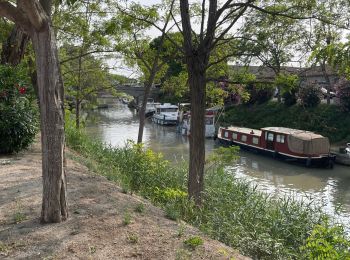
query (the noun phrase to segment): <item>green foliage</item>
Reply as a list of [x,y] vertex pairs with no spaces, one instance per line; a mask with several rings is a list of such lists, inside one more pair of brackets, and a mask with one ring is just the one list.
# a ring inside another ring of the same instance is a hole
[[186,225],[183,221],[179,221],[178,228],[177,236],[180,237],[182,237],[184,234],[186,229]]
[[291,106],[296,104],[297,102],[297,89],[293,89],[289,92],[286,92],[283,94],[282,95],[284,102],[285,105],[287,106]]
[[21,212],[16,212],[14,216],[14,222],[17,224],[24,221],[25,219],[26,221],[26,216]]
[[169,203],[165,205],[165,215],[168,219],[176,221],[177,220],[181,217],[181,213],[175,203]]
[[[106,147],[99,142],[93,141],[82,132],[67,126],[66,131],[68,145],[97,164],[97,172],[106,176],[122,185],[127,185],[143,196],[165,209],[166,216],[174,220],[182,219],[198,227],[212,237],[240,250],[243,254],[258,259],[301,259],[305,253],[301,249],[305,244],[307,238],[324,217],[320,209],[311,203],[307,204],[291,198],[273,198],[259,191],[249,183],[236,179],[229,166],[235,158],[236,148],[225,149],[221,148],[216,151],[212,158],[208,159],[208,166],[206,170],[202,207],[197,207],[187,198],[186,185],[187,168],[180,166],[172,166],[158,155],[141,146],[129,143],[123,148]],[[201,243],[199,239],[188,240],[188,244],[196,246]],[[278,106],[286,108],[283,104]]]
[[322,259],[337,260],[339,259],[346,260],[350,259],[350,242],[345,236],[343,227],[338,225],[332,226],[329,223],[328,219],[324,219],[323,222],[315,226],[310,235],[307,239],[305,245],[301,247],[303,254],[306,259]]
[[281,73],[280,74],[276,76],[274,83],[277,88],[280,89],[282,97],[284,98],[284,103],[286,106],[290,106],[296,104],[297,100],[297,96],[296,96],[299,85],[299,79],[297,75]]
[[165,80],[162,86],[162,90],[163,94],[166,98],[171,96],[171,98],[170,102],[174,103],[178,103],[184,100],[185,99],[189,99],[189,92],[188,79],[187,72],[183,71],[178,74],[178,75],[174,76],[170,76],[166,79]]
[[132,244],[137,244],[139,239],[137,234],[131,233],[129,233],[127,237],[127,241]]
[[30,86],[26,71],[19,67],[12,67],[4,65],[0,65],[0,147],[0,153],[8,153],[17,152],[28,147],[33,141],[38,129],[38,109],[34,101],[35,99],[32,87]]
[[10,246],[6,244],[1,241],[0,242],[0,255],[2,255],[6,257],[6,255],[7,257],[9,253],[11,249],[11,247]]
[[143,203],[139,203],[135,208],[135,212],[139,213],[143,213],[145,211],[145,207]]
[[320,104],[322,97],[322,93],[319,86],[314,84],[312,85],[307,85],[300,87],[298,94],[299,99],[300,97],[301,103],[302,105],[307,108],[315,107]]
[[228,91],[225,90],[217,86],[217,84],[209,83],[208,83],[206,87],[208,89],[206,90],[207,96],[207,103],[209,107],[218,106],[223,106],[225,100],[229,95]]
[[[226,111],[221,120],[221,125],[235,125],[258,129],[263,127],[272,126],[288,127],[298,129],[313,131],[329,138],[331,142],[337,142],[350,138],[349,132],[350,126],[350,115],[342,111],[336,106],[330,106],[325,104],[321,104],[315,108],[310,108],[306,109],[298,105],[294,105],[290,107],[285,106],[276,102],[269,102],[269,103],[256,106],[247,107],[245,106],[238,106]],[[339,120],[340,117],[343,120]]]
[[249,94],[249,99],[246,103],[251,105],[252,104],[262,104],[267,102],[272,98],[273,94],[273,87],[272,85],[262,84],[249,84],[246,86],[246,90]]
[[223,164],[228,164],[237,159],[238,159],[237,152],[238,154],[239,149],[240,148],[236,146],[222,147],[221,145],[221,147],[214,149],[212,153],[210,154],[208,159],[206,163],[210,163],[211,162]]
[[350,83],[349,81],[344,79],[340,79],[335,86],[336,92],[339,99],[339,102],[341,107],[344,112],[349,112],[350,110]]
[[192,250],[195,250],[198,246],[203,245],[203,239],[201,237],[197,236],[192,236],[194,237],[191,237],[187,239],[183,242],[185,246]]
[[126,211],[123,216],[123,222],[122,222],[124,226],[126,226],[130,224],[131,222],[131,215],[130,213]]
[[[303,38],[306,34],[304,27],[300,20],[278,15],[270,15],[265,12],[259,12],[254,12],[247,17],[246,23],[244,25],[243,38],[247,43],[244,45],[248,52],[249,52],[261,62],[262,62],[264,67],[270,68],[275,77],[281,73],[283,66],[290,62],[296,57],[296,53],[295,49],[299,49]],[[266,6],[265,8],[271,11],[275,11],[279,12],[286,9],[286,3],[278,3],[274,2],[272,6]]]

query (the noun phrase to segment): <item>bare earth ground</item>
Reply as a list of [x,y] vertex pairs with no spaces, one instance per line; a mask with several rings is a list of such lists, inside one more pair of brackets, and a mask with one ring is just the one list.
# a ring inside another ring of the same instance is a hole
[[[239,255],[236,251],[219,242],[207,238],[196,229],[187,225],[166,219],[162,210],[153,206],[147,201],[135,195],[123,194],[118,186],[102,177],[89,172],[87,168],[72,160],[68,160],[67,174],[68,178],[68,196],[70,217],[67,221],[57,224],[43,225],[39,223],[42,187],[41,176],[41,155],[39,145],[35,144],[31,149],[24,153],[9,157],[0,157],[0,259],[249,259]],[[182,241],[197,234],[204,239],[204,244],[192,250],[185,247]],[[141,203],[145,204],[144,213],[137,213],[134,208]],[[127,213],[131,216],[130,224],[124,225]]]

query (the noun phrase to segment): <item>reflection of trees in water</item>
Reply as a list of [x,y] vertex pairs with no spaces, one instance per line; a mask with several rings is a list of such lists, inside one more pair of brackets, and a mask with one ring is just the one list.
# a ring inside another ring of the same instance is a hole
[[303,166],[290,164],[260,155],[245,152],[241,152],[241,156],[240,163],[247,168],[246,174],[247,174],[259,179],[265,179],[271,182],[275,187],[292,187],[304,192],[313,191],[320,191],[325,188],[328,179],[331,175],[333,171],[321,169],[311,169]]
[[133,124],[138,122],[138,116],[136,110],[132,109],[130,109],[126,106],[121,104],[115,107],[111,108],[101,109],[97,109],[88,111],[88,125],[102,124],[110,124],[117,123],[122,121],[125,124]]
[[274,193],[285,194],[296,193],[302,196],[310,196],[317,200],[324,200],[327,202],[325,206],[327,210],[334,213],[338,205],[342,205],[341,211],[346,213],[341,213],[341,219],[350,214],[350,179],[349,168],[336,165],[333,170],[323,169],[312,169],[289,164],[258,155],[241,152],[242,157],[239,162],[243,167],[243,176],[251,176],[257,184],[262,183],[264,191]]
[[348,178],[341,179],[337,179],[336,184],[334,188],[334,194],[333,192],[334,199],[334,203],[338,205],[342,205],[346,211],[350,213],[350,176],[346,177]]

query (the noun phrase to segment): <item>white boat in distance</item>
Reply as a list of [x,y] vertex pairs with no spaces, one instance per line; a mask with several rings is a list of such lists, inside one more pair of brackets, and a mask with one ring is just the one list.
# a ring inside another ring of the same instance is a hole
[[[215,127],[218,115],[218,112],[223,109],[220,107],[216,107],[212,108],[206,109],[205,118],[205,137],[208,138],[213,138],[215,135],[216,128]],[[190,112],[186,113],[182,116],[182,119],[179,125],[179,132],[183,135],[190,135],[191,116]]]
[[161,104],[159,103],[155,103],[153,99],[152,98],[148,98],[146,105],[145,114],[146,117],[149,117],[153,115],[156,111],[156,106]]
[[164,125],[176,125],[178,121],[178,106],[170,104],[171,103],[163,103],[165,104],[157,105],[156,106],[156,111],[152,118],[152,121],[157,124]]

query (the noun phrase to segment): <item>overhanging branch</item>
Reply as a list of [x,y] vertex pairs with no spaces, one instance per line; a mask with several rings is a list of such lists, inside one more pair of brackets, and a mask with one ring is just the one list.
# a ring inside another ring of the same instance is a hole
[[48,19],[44,10],[39,2],[35,0],[18,0],[17,2],[18,4],[18,8],[22,10],[27,16],[31,24],[35,29],[36,31],[40,31],[43,27],[45,23]]
[[0,16],[4,17],[19,25],[21,28],[27,32],[31,31],[30,30],[30,24],[28,20],[19,9],[9,2],[8,1],[0,0]]

